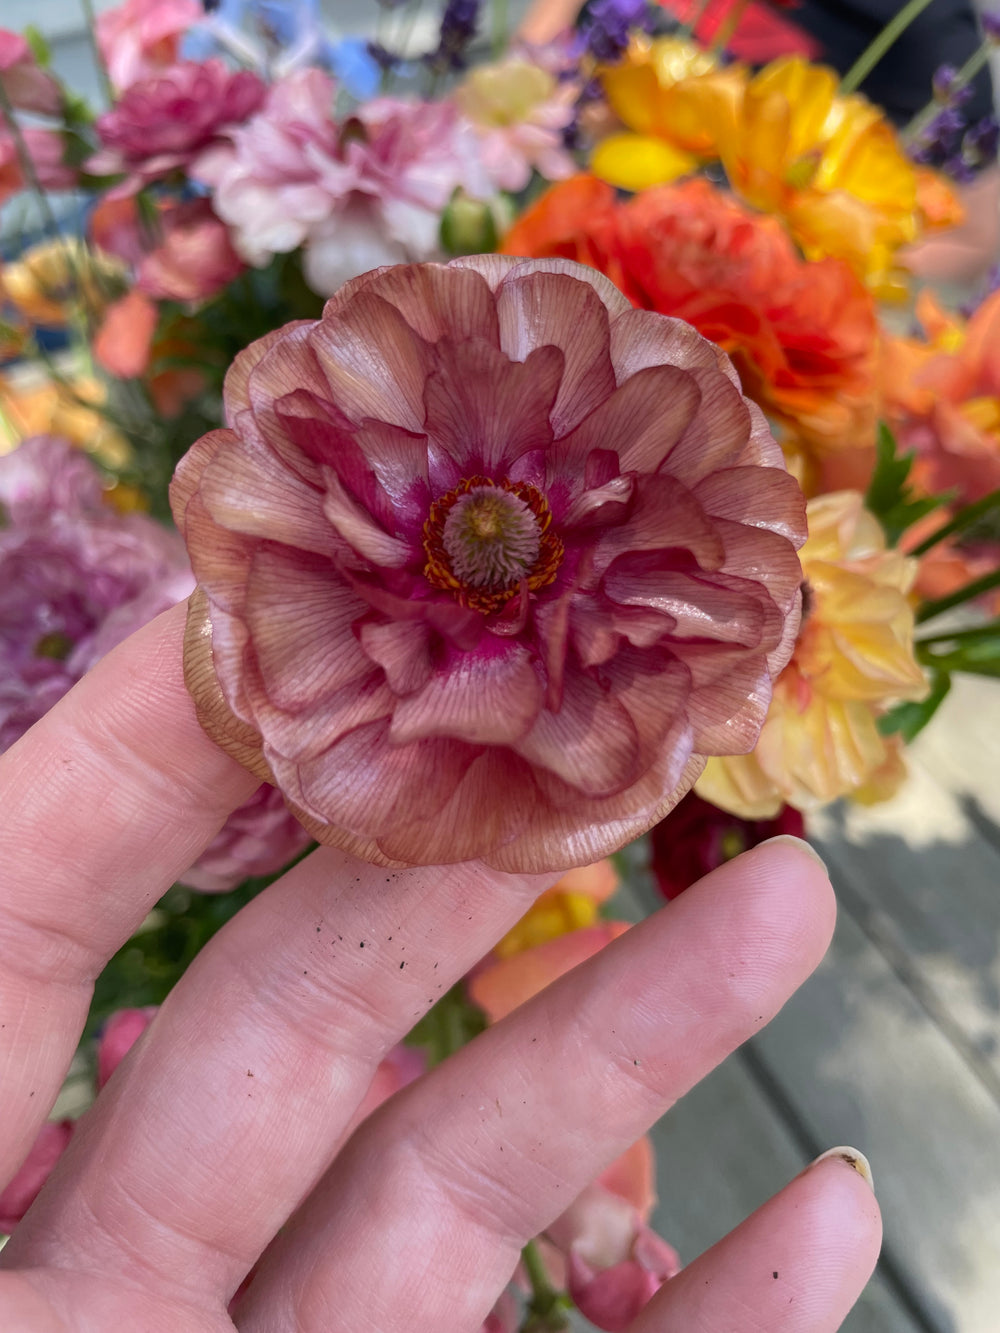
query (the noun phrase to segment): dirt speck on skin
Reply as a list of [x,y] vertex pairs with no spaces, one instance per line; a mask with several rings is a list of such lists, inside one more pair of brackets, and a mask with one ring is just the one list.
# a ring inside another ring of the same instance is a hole
[[399,963],[399,969],[401,970],[406,967],[405,966],[405,960],[404,960]]
[[254,1076],[251,1070],[247,1069],[247,1077],[249,1078],[253,1078]]

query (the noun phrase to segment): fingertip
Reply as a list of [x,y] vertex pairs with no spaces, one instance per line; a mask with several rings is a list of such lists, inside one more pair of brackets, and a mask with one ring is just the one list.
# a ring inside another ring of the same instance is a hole
[[836,923],[837,903],[827,866],[817,850],[808,841],[785,833],[765,841],[743,855],[753,858],[764,874],[773,879],[781,892],[796,900],[800,909],[804,910],[820,948],[816,963],[824,956],[832,938]]

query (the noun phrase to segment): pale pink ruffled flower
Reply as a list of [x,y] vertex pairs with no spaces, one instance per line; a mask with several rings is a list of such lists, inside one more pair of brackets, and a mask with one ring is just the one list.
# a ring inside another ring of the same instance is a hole
[[327,306],[322,319],[280,329],[240,354],[225,385],[229,427],[202,438],[178,467],[171,498],[201,587],[189,623],[189,677],[203,726],[263,779],[275,781],[320,839],[382,862],[429,864],[481,857],[501,869],[540,871],[593,862],[657,822],[689,788],[708,754],[752,749],[798,628],[805,505],[759,410],[744,399],[729,359],[685,324],[633,308],[605,277],[564,260],[521,261],[495,255],[382,270],[350,282]]
[[112,196],[135,192],[143,186],[182,168],[187,169],[225,133],[247,120],[263,103],[267,90],[258,76],[248,71],[230,71],[220,60],[180,63],[159,75],[131,86],[113,107],[98,118],[96,126],[103,148],[87,162],[87,170],[94,175],[126,174],[126,181],[112,192]]
[[233,248],[227,227],[214,213],[207,199],[187,201],[163,219],[164,236],[157,248],[142,258],[139,264],[136,287],[147,296],[186,303],[202,302],[217,294],[244,270],[244,264]]
[[181,38],[191,26],[204,18],[204,12],[198,0],[127,0],[122,5],[106,10],[97,16],[96,33],[99,50],[113,85],[121,90],[142,79],[146,79],[176,64]]
[[472,125],[479,140],[481,160],[494,187],[515,192],[527,187],[534,169],[551,182],[569,177],[577,168],[565,146],[563,132],[574,118],[578,87],[574,82],[559,81],[553,74],[523,57],[511,56],[497,64],[473,69],[454,95],[457,106]]
[[52,75],[40,68],[28,43],[22,35],[0,28],[0,84],[13,108],[47,116],[55,116],[60,113],[63,99],[59,85]]
[[387,97],[364,104],[344,126],[333,120],[333,81],[316,69],[302,69],[273,84],[263,111],[198,161],[194,174],[214,188],[214,210],[232,227],[236,248],[250,264],[263,265],[274,255],[305,245],[304,269],[314,289],[325,294],[359,271],[357,266],[430,256],[439,250],[440,215],[457,187],[479,197],[490,192],[490,182],[478,159],[476,137],[451,103],[405,102]]
[[263,784],[254,795],[228,818],[223,828],[195,864],[179,877],[180,882],[199,891],[213,893],[229,891],[248,878],[272,874],[281,869],[310,844],[311,836],[290,812],[279,792],[268,784]]

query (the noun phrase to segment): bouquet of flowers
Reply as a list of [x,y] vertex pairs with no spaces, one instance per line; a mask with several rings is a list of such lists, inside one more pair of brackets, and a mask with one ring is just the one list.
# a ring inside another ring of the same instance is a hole
[[[429,26],[413,4],[383,2],[372,40],[332,40],[310,0],[125,0],[93,28],[108,104],[97,114],[55,78],[39,34],[0,31],[0,218],[20,241],[0,268],[0,750],[8,748],[108,651],[158,612],[190,596],[185,671],[202,726],[262,782],[98,981],[83,1057],[102,1084],[210,935],[318,839],[389,866],[482,859],[501,870],[570,871],[384,1061],[367,1110],[628,928],[607,907],[621,876],[644,879],[672,898],[714,865],[837,799],[885,800],[905,778],[905,749],[945,699],[954,672],[1000,673],[1000,365],[993,350],[1000,295],[988,281],[961,313],[914,289],[912,255],[963,220],[959,183],[996,154],[996,122],[962,123],[963,95],[999,33],[988,16],[981,54],[938,80],[932,105],[903,133],[833,70],[789,54],[754,70],[728,52],[742,0],[711,37],[643,0],[595,0],[574,29],[538,41],[506,34],[503,6],[451,0]],[[571,1302],[603,1329],[622,1329],[680,1263],[650,1227],[653,1162],[643,1140],[534,1242],[485,1331],[560,1327]],[[15,1227],[76,1127],[53,1121],[0,1203],[0,1232]]]

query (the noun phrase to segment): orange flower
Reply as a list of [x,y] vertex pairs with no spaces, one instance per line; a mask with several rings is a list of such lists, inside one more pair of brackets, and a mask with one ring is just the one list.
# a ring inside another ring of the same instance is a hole
[[864,508],[861,494],[847,491],[820,496],[808,504],[810,536],[801,553],[807,593],[803,624],[791,662],[779,678],[759,742],[751,755],[710,760],[696,788],[700,796],[744,818],[761,818],[773,816],[784,802],[806,811],[862,788],[885,792],[898,767],[877,727],[878,714],[896,700],[923,698],[927,683],[912,654],[913,612],[907,597],[916,571],[916,561],[887,546],[880,524]]
[[923,295],[916,309],[927,336],[923,339],[896,339],[888,344],[883,354],[881,372],[886,415],[904,448],[916,450],[918,457],[913,479],[931,494],[955,489],[961,503],[974,502],[1000,487],[1000,290],[987,298],[967,323],[942,311],[930,295]]
[[821,450],[865,446],[873,440],[876,407],[875,386],[878,328],[873,298],[841,261],[803,262],[778,220],[753,214],[702,179],[647,190],[624,204],[616,204],[611,188],[584,175],[553,187],[516,223],[501,247],[507,253],[574,258],[606,272],[637,306],[684,319],[729,352],[739,369],[745,391],[773,417],[792,429],[807,449]]
[[122,468],[131,456],[130,446],[124,436],[113,427],[102,410],[106,395],[105,387],[93,378],[80,376],[65,384],[59,384],[33,376],[14,379],[0,379],[0,450],[35,435],[48,434],[64,438],[95,456],[103,465],[113,471]]
[[133,290],[110,306],[94,340],[93,353],[98,363],[111,374],[121,378],[137,378],[147,369],[158,315],[157,307],[151,299],[137,290]]

